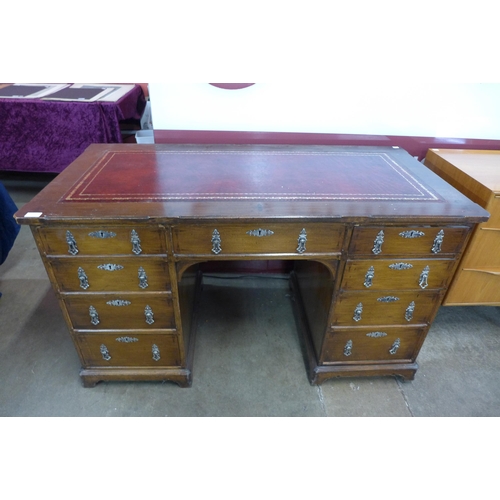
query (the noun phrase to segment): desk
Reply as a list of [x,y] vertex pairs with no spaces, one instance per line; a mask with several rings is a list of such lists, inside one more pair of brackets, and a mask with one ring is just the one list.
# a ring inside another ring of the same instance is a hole
[[0,170],[13,171],[59,173],[73,161],[92,143],[122,143],[120,121],[132,119],[140,120],[145,107],[145,99],[141,86],[137,85],[116,102],[84,102],[54,101],[38,99],[0,99]]
[[182,386],[190,386],[197,317],[196,308],[202,277],[198,264],[209,261],[285,260],[294,262],[290,278],[298,329],[303,341],[310,383],[318,384],[331,377],[397,375],[412,380],[417,369],[416,358],[474,225],[489,218],[487,213],[401,149],[385,148],[306,146],[184,146],[118,144],[92,146],[15,215],[19,223],[30,226],[81,361],[81,377],[86,388],[104,380],[171,380]]

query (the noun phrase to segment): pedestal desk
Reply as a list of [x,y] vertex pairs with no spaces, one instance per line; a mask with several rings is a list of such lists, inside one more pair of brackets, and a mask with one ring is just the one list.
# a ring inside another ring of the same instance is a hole
[[412,380],[417,369],[416,359],[474,225],[487,219],[489,214],[401,149],[360,147],[148,145],[123,144],[119,145],[92,145],[16,215],[18,222],[30,226],[82,364],[80,375],[86,388],[104,380],[171,380],[182,386],[191,385],[197,314],[196,309],[202,277],[198,264],[208,261],[293,260],[290,284],[310,382],[317,385],[330,377],[396,375]]

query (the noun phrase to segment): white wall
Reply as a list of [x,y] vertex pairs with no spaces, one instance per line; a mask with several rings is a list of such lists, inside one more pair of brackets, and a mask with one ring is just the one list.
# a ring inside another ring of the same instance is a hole
[[224,90],[205,83],[149,83],[154,130],[206,130],[325,133],[414,136],[483,139],[500,139],[500,84],[459,83],[413,84],[362,83],[340,82],[342,83],[298,84],[257,83],[245,89],[235,90]]

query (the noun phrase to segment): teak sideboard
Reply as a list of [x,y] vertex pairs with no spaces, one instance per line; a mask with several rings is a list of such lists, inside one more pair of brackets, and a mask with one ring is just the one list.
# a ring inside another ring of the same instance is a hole
[[442,305],[479,305],[500,306],[500,151],[490,150],[467,150],[429,149],[425,159],[425,165],[471,199],[487,210],[491,215],[488,221],[480,224],[475,228]]
[[290,278],[298,329],[303,341],[309,383],[318,384],[331,377],[395,375],[412,380],[418,367],[416,359],[473,228],[487,219],[489,214],[400,148],[304,146],[124,145],[93,145],[15,215],[20,224],[29,224],[81,361],[81,377],[86,388],[100,381],[171,380],[182,386],[191,386],[198,300],[202,275],[198,265],[208,261],[282,260],[294,262]]

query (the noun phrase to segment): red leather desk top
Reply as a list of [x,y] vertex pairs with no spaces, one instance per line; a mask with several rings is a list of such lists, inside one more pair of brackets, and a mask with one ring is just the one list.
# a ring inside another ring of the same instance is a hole
[[386,152],[340,151],[259,151],[222,150],[200,151],[188,148],[181,151],[121,152],[106,152],[64,197],[65,201],[99,201],[220,200],[415,200],[422,201],[439,199],[438,195],[424,185]]
[[253,219],[257,218],[318,219],[353,221],[415,219],[422,221],[450,220],[479,222],[487,218],[488,214],[403,150],[390,148],[326,146],[212,145],[180,145],[94,144],[60,174],[38,195],[15,215],[20,223],[37,224],[45,220],[114,219]]

